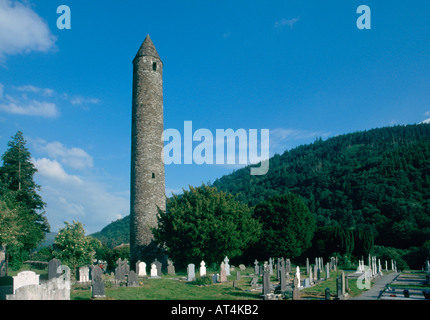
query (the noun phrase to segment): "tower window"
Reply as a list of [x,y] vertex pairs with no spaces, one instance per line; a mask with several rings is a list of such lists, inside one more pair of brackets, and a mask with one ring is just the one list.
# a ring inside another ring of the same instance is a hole
[[153,71],[156,71],[157,70],[157,66],[156,62],[153,62],[152,67]]
[[155,173],[152,173],[152,179],[155,179]]

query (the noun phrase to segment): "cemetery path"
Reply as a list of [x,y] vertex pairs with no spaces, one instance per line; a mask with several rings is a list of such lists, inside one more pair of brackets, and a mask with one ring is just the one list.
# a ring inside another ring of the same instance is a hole
[[349,300],[378,300],[380,296],[382,291],[385,289],[386,285],[390,283],[396,279],[400,274],[401,273],[395,272],[376,278],[374,284],[370,290],[364,292],[360,295]]

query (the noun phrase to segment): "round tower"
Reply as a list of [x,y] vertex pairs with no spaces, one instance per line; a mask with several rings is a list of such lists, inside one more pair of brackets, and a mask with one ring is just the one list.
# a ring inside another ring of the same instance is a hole
[[166,199],[165,194],[165,176],[163,156],[164,143],[162,139],[163,129],[163,83],[162,78],[163,64],[148,34],[147,35],[133,61],[132,125],[131,167],[130,212],[130,261],[132,269],[138,260],[150,262],[157,256],[157,249],[154,243],[151,228],[156,228],[158,209],[165,210]]

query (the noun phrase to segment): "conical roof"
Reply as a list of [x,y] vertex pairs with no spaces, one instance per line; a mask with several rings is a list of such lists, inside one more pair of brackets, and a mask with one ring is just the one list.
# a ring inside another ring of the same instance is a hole
[[137,53],[135,58],[142,56],[152,56],[160,60],[161,60],[155,47],[152,41],[149,36],[150,35],[147,35],[140,48],[138,52]]

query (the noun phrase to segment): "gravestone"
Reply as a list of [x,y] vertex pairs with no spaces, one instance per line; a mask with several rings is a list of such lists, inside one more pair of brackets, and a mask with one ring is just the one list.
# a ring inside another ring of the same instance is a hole
[[300,300],[300,291],[299,287],[300,285],[300,281],[298,277],[297,276],[297,272],[293,281],[293,291],[292,300]]
[[326,288],[325,291],[325,300],[331,300],[330,295],[330,288]]
[[6,250],[5,246],[0,245],[0,277],[2,277],[6,276]]
[[156,259],[152,262],[151,266],[151,268],[153,263],[156,266],[157,270],[157,275],[160,276],[162,275],[162,266],[161,262],[160,262]]
[[224,260],[226,275],[226,276],[230,276],[231,275],[230,273],[230,269],[229,260],[227,256],[226,256]]
[[243,264],[241,264],[240,263],[239,268],[241,271],[245,271],[246,270],[246,266]]
[[89,282],[89,270],[88,266],[83,266],[78,269],[78,282],[82,283]]
[[127,282],[127,286],[130,287],[136,287],[140,285],[138,285],[137,276],[136,274],[133,270],[129,272]]
[[309,275],[310,273],[310,269],[309,258],[306,258],[306,275]]
[[296,277],[298,281],[297,286],[298,287],[300,287],[300,269],[298,265],[296,268],[296,272],[295,279]]
[[257,275],[258,275],[260,271],[259,264],[259,263],[256,259],[254,262],[254,274]]
[[316,282],[318,278],[318,270],[317,265],[314,265],[314,272],[313,276],[314,282]]
[[263,290],[262,288],[263,299],[266,299],[268,294],[271,292],[270,277],[270,269],[268,265],[269,264],[265,264],[263,272]]
[[90,271],[90,278],[93,283],[97,277],[102,277],[103,272],[101,268],[98,266],[91,266]]
[[269,272],[271,276],[273,273],[273,259],[271,258],[269,258]]
[[221,263],[220,272],[220,282],[225,282],[227,281],[227,277],[226,273],[225,266],[224,262]]
[[218,274],[213,274],[212,277],[212,281],[215,285],[218,281]]
[[94,280],[93,278],[92,287],[91,285],[92,291],[92,298],[100,298],[105,297],[105,286],[104,281],[103,281],[101,276],[97,276]]
[[240,280],[241,276],[240,271],[237,271],[236,274],[236,280]]
[[328,262],[326,265],[326,279],[329,279],[330,277],[330,265]]
[[160,278],[159,274],[158,276],[158,271],[157,267],[153,262],[151,265],[150,276],[150,278]]
[[175,268],[172,261],[169,258],[167,262],[168,264],[167,271],[168,275],[175,275]]
[[32,271],[22,271],[17,274],[17,275],[12,277],[13,279],[13,294],[15,294],[15,292],[18,288],[23,287],[29,285],[39,285],[39,275]]
[[285,265],[286,267],[286,273],[290,273],[292,272],[291,265],[291,261],[290,259],[286,259]]
[[285,265],[284,267],[283,262],[282,260],[280,267],[280,273],[279,271],[280,277],[280,289],[281,293],[282,293],[286,292],[287,288],[286,287],[286,278]]
[[195,272],[195,265],[193,264],[188,264],[187,271],[187,281],[194,281],[196,279]]
[[339,275],[336,279],[336,291],[337,293],[336,297],[338,300],[343,298],[342,287],[342,277],[340,276]]
[[48,280],[59,277],[62,274],[57,272],[58,267],[62,264],[61,263],[58,259],[53,258],[55,259],[51,259],[48,263]]
[[304,278],[303,281],[303,287],[308,288],[306,287],[310,287],[310,279],[308,278]]
[[123,260],[120,258],[115,262],[117,263],[117,267],[115,269],[115,280],[120,281],[124,280],[126,275],[128,275],[130,270],[127,259]]
[[140,277],[147,276],[146,268],[146,264],[147,263],[143,262],[138,261],[136,264],[137,276]]
[[201,261],[200,266],[200,277],[202,277],[206,275],[206,269],[205,262],[203,261]]
[[258,277],[256,277],[254,276],[251,280],[250,285],[252,289],[255,289],[257,286],[258,281]]

